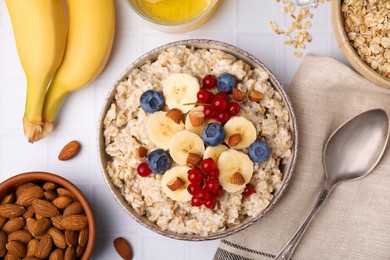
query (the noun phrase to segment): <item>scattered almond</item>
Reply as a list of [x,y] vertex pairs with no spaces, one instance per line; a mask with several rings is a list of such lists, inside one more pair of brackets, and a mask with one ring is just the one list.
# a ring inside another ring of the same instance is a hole
[[70,247],[76,247],[78,243],[78,233],[76,231],[67,229],[66,231],[65,229],[65,238],[66,244]]
[[31,232],[32,233],[34,237],[41,235],[47,231],[51,225],[52,224],[50,220],[47,218],[40,218],[42,219],[38,219],[32,227]]
[[7,236],[8,241],[19,241],[23,243],[23,244],[27,244],[32,238],[32,236],[28,231],[24,230],[19,230],[12,232],[8,234],[8,238]]
[[83,215],[71,215],[63,218],[62,223],[61,223],[65,229],[78,231],[85,228],[88,224],[87,217]]
[[181,179],[178,177],[177,177],[171,181],[168,184],[167,182],[167,186],[171,191],[175,191],[182,188],[185,184],[185,182]]
[[201,159],[202,157],[200,155],[192,153],[189,153],[186,161],[186,164],[191,168],[195,167]]
[[7,236],[5,232],[1,230],[0,231],[0,257],[3,257],[6,253]]
[[143,146],[139,146],[138,149],[138,154],[139,158],[143,158],[146,157],[148,151],[147,148],[146,148]]
[[67,245],[64,233],[59,230],[59,229],[52,227],[48,230],[47,234],[51,236],[54,244],[57,247],[61,249],[65,249]]
[[232,135],[228,138],[228,145],[231,147],[233,147],[237,145],[241,140],[241,135],[237,133]]
[[231,178],[231,183],[237,185],[241,185],[245,184],[245,180],[241,173],[237,172],[235,172]]
[[56,249],[50,254],[49,259],[50,260],[62,260],[64,259],[64,255],[62,251],[60,249]]
[[11,194],[7,194],[2,200],[0,204],[7,204],[14,203],[15,199],[15,194],[13,193],[9,193]]
[[22,217],[16,217],[18,218],[13,218],[8,220],[6,224],[4,225],[2,229],[6,232],[8,233],[13,232],[22,228],[25,224],[25,219]]
[[58,197],[51,202],[55,205],[53,206],[55,206],[60,209],[63,209],[70,205],[72,203],[73,199],[67,196],[60,196]]
[[27,245],[27,252],[26,256],[29,257],[34,257],[35,255],[35,251],[37,244],[38,246],[39,241],[37,239],[33,239],[29,241]]
[[9,218],[18,217],[22,215],[25,211],[24,207],[14,204],[3,204],[5,205],[0,205],[0,216],[4,217],[5,218]]
[[71,247],[67,247],[66,252],[65,250],[64,260],[72,260],[76,259],[76,255],[75,248]]
[[132,250],[130,245],[124,238],[118,237],[120,238],[117,238],[113,241],[114,245],[115,248],[118,254],[125,260],[131,260],[132,258]]
[[74,140],[74,141],[69,142],[67,145],[65,145],[58,156],[58,159],[62,161],[68,160],[74,157],[79,153],[81,146],[79,142]]
[[46,191],[50,191],[54,190],[59,186],[55,183],[51,182],[46,182],[45,184],[44,182],[43,189]]
[[52,217],[57,216],[59,215],[59,211],[52,203],[45,200],[37,199],[32,202],[33,209],[35,213],[40,215],[44,217]]
[[76,201],[72,203],[67,207],[65,208],[63,212],[63,216],[76,215],[82,213],[84,209],[83,208],[83,207],[79,201]]
[[189,119],[193,127],[202,126],[205,120],[205,115],[203,111],[200,111],[196,110],[194,111],[189,112],[188,117],[189,115]]
[[16,203],[22,206],[27,206],[31,205],[33,200],[42,198],[44,196],[44,192],[42,188],[36,185],[33,185],[22,190],[17,197],[17,199]]
[[79,233],[78,238],[78,244],[81,246],[86,246],[88,241],[89,233],[89,229],[87,228],[82,229]]
[[27,252],[27,250],[24,244],[18,241],[9,241],[6,245],[7,251],[8,249],[8,254],[21,258],[25,257]]
[[247,97],[247,94],[237,89],[238,88],[233,88],[232,92],[232,96],[235,101],[240,102],[244,101]]
[[45,235],[39,242],[36,247],[35,252],[35,257],[42,259],[47,259],[50,254],[53,244],[53,242],[51,236],[47,235]]
[[182,120],[182,111],[179,109],[174,108],[170,110],[166,113],[166,117],[167,117],[173,120],[175,123],[180,124],[180,123]]
[[253,102],[257,102],[263,99],[264,98],[264,94],[259,91],[255,90],[251,90],[253,91],[250,91],[249,96],[249,100],[251,100]]

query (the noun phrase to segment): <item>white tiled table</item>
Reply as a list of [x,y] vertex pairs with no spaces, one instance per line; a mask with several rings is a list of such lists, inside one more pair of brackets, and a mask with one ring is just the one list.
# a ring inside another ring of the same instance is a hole
[[[287,87],[301,61],[293,56],[294,49],[283,45],[284,37],[279,37],[268,29],[269,20],[276,20],[282,27],[289,19],[283,12],[282,5],[270,0],[225,0],[210,21],[198,30],[183,34],[170,35],[159,32],[147,26],[126,4],[124,0],[116,0],[117,16],[117,32],[112,54],[105,70],[95,82],[86,88],[70,96],[62,107],[59,114],[55,130],[48,138],[33,145],[27,142],[23,134],[21,118],[22,120],[25,97],[25,78],[17,56],[11,25],[4,1],[0,0],[0,182],[18,173],[39,170],[52,172],[63,176],[77,185],[88,198],[95,212],[97,228],[97,237],[93,259],[119,259],[112,244],[113,239],[119,236],[127,237],[134,249],[134,259],[150,259],[157,260],[187,259],[195,260],[212,258],[220,241],[202,242],[186,242],[173,240],[156,234],[141,226],[131,219],[120,207],[113,198],[103,180],[98,164],[95,141],[97,120],[104,99],[116,78],[133,60],[154,47],[176,40],[194,38],[206,38],[224,41],[238,46],[248,51],[265,63],[283,84]],[[329,55],[345,62],[334,39],[331,24],[331,11],[330,4],[324,4],[314,11],[313,27],[309,30],[313,36],[313,42],[307,46],[308,52],[319,55]],[[71,161],[61,162],[57,160],[58,153],[64,144],[73,139],[79,140],[83,146],[81,153]]]

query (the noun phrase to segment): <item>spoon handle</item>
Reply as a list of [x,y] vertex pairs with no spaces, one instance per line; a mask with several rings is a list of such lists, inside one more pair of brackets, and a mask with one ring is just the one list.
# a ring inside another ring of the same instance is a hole
[[307,228],[311,222],[313,218],[319,209],[330,193],[332,189],[323,189],[314,207],[304,222],[280,252],[276,257],[275,259],[278,260],[289,260],[293,253],[294,253],[295,249],[302,237]]

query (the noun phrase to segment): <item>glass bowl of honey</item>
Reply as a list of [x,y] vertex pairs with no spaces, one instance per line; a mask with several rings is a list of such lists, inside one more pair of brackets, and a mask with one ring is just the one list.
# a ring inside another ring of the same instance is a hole
[[126,0],[130,7],[150,25],[158,30],[169,33],[181,33],[193,30],[204,24],[211,16],[217,8],[219,4],[222,0]]

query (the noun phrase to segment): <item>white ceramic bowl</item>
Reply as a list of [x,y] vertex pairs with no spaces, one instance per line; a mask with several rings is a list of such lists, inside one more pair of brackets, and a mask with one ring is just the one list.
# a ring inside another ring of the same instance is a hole
[[[185,40],[168,44],[157,48],[145,54],[135,61],[122,73],[114,84],[105,101],[100,116],[98,126],[98,153],[101,169],[106,183],[116,200],[129,215],[140,224],[162,235],[173,238],[182,240],[199,241],[217,239],[233,234],[251,225],[264,216],[277,203],[284,192],[292,176],[295,165],[297,154],[298,137],[295,114],[292,108],[291,103],[282,86],[272,73],[257,59],[248,53],[234,46],[221,42],[209,40]],[[178,234],[174,232],[163,230],[156,224],[150,221],[147,217],[138,215],[133,208],[129,205],[121,194],[120,190],[113,184],[106,170],[107,162],[109,158],[105,151],[105,146],[103,132],[103,122],[107,111],[113,101],[116,91],[116,86],[129,75],[132,70],[141,66],[148,60],[155,60],[162,51],[166,49],[178,45],[184,45],[197,48],[218,49],[230,54],[247,63],[254,68],[261,67],[270,74],[270,81],[272,85],[281,95],[289,112],[293,139],[292,154],[291,160],[282,168],[283,178],[281,187],[274,192],[274,197],[267,209],[263,213],[256,217],[248,217],[243,222],[236,226],[230,227],[223,231],[218,233],[214,233],[207,236]]]

